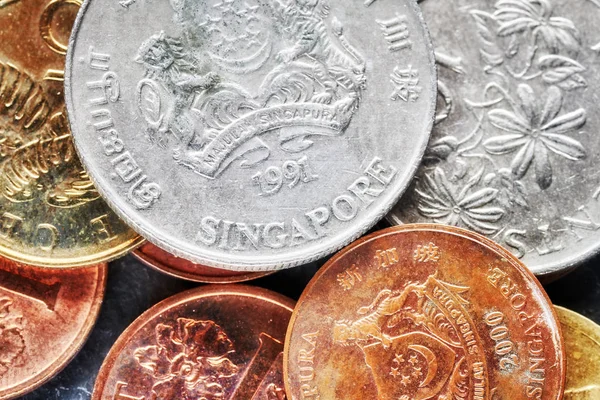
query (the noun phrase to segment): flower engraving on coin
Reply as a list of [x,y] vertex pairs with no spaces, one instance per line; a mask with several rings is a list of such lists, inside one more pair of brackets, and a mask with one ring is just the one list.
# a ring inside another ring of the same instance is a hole
[[464,187],[454,190],[444,171],[438,167],[432,173],[424,175],[419,187],[415,191],[418,197],[418,210],[425,216],[437,222],[456,226],[462,225],[483,234],[492,234],[501,228],[494,224],[502,218],[505,212],[502,208],[493,205],[499,191],[493,188],[487,188],[473,189],[481,180],[483,173],[483,169],[467,181]]
[[[14,203],[30,202],[41,196],[49,206],[64,208],[75,207],[97,199],[99,195],[89,178],[77,161],[70,134],[63,134],[68,131],[66,118],[63,111],[52,113],[44,91],[26,72],[18,69],[9,63],[0,63],[0,98],[6,100],[2,102],[2,117],[0,121],[0,161],[2,165],[2,176],[0,180],[0,189],[5,198]],[[68,170],[69,174],[57,185],[51,177],[59,170]]]
[[[331,27],[324,21],[330,14],[330,7],[322,1],[269,2],[267,13],[257,5],[232,1],[200,6],[198,12],[185,11],[186,0],[171,3],[182,32],[181,37],[169,37],[163,32],[154,35],[141,45],[136,60],[145,68],[145,75],[138,85],[138,106],[147,126],[146,131],[148,139],[164,148],[171,148],[175,162],[209,178],[214,178],[236,161],[240,168],[251,168],[269,159],[273,146],[266,134],[276,133],[277,147],[292,155],[300,153],[314,145],[314,136],[334,137],[342,135],[358,109],[363,91],[366,87],[366,61],[344,35],[344,28],[336,18],[332,18]],[[261,83],[253,88],[246,85],[246,74],[260,70],[271,58],[276,61],[275,66],[269,66],[263,74]],[[397,93],[415,102],[419,91],[411,76],[410,87]],[[271,57],[274,47],[271,37],[282,36],[293,46],[283,48]],[[305,171],[304,184],[313,181]]]
[[[595,84],[592,70],[597,40],[578,26],[582,16],[574,12],[572,20],[559,14],[569,12],[568,4],[560,0],[497,0],[489,7],[485,2],[473,0],[472,8],[454,11],[457,17],[473,23],[468,34],[478,38],[471,48],[463,49],[453,44],[462,34],[450,35],[440,30],[436,35],[440,52],[436,54],[441,74],[438,115],[433,136],[412,189],[392,214],[396,220],[404,222],[429,221],[464,227],[489,236],[511,249],[519,257],[537,258],[562,251],[597,230],[596,215],[588,212],[598,197],[597,183],[590,181],[586,198],[573,199],[565,195],[578,171],[592,168],[591,132],[595,123],[586,89]],[[479,199],[475,210],[465,206],[471,195]],[[536,271],[535,260],[529,263]]]
[[221,327],[212,321],[203,321],[184,318],[180,318],[173,325],[159,324],[155,327],[156,339],[156,345],[140,348],[135,351],[135,357],[140,366],[150,372],[154,380],[152,391],[157,398],[163,399],[179,398],[183,400],[215,400],[222,399],[224,395],[224,384],[228,378],[234,377],[240,368],[229,359],[229,355],[235,351],[233,344]]
[[22,316],[10,310],[13,303],[11,299],[7,297],[0,297],[0,378],[5,374],[24,352],[25,348],[25,341],[23,335],[22,320]]
[[575,111],[560,115],[563,103],[563,97],[559,88],[553,86],[548,89],[545,103],[542,107],[536,100],[535,92],[526,84],[521,84],[518,89],[519,102],[520,107],[512,112],[504,109],[496,109],[489,112],[488,116],[492,125],[508,133],[485,140],[483,144],[486,150],[491,154],[504,154],[517,152],[511,163],[511,169],[514,175],[520,179],[526,174],[533,163],[537,182],[541,189],[547,189],[551,184],[553,179],[549,151],[568,159],[576,161],[586,157],[585,149],[581,143],[564,134],[581,129],[586,122],[586,111],[581,108]]
[[[473,383],[468,376],[469,364],[473,362],[468,350],[478,340],[472,332],[464,335],[473,325],[466,308],[470,302],[464,297],[470,289],[443,282],[432,275],[423,283],[409,283],[400,291],[382,290],[371,304],[356,311],[360,318],[354,321],[336,321],[333,330],[334,343],[344,346],[358,346],[365,355],[366,362],[372,372],[379,399],[412,399],[421,400],[433,398],[464,398],[460,395]],[[453,301],[454,307],[451,314],[440,302]],[[455,321],[462,325],[462,334]]]

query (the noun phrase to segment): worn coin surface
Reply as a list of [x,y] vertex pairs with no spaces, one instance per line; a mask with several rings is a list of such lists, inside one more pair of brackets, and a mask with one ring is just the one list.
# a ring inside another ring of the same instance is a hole
[[101,198],[79,162],[74,150],[66,116],[63,91],[65,52],[71,28],[80,5],[79,0],[0,0],[0,254],[20,262],[49,267],[66,267],[94,264],[122,255],[141,242],[141,238],[114,214]]
[[237,270],[271,270],[302,264],[331,253],[366,231],[389,210],[408,184],[422,156],[432,126],[436,94],[434,58],[427,33],[414,0],[178,0],[155,2],[144,0],[101,0],[85,2],[69,46],[66,76],[67,106],[78,152],[102,194],[118,213],[146,238],[171,253],[201,264]]
[[596,95],[600,87],[600,34],[595,27],[600,17],[600,1],[580,0],[575,8],[570,0],[455,0],[451,1],[425,0],[421,4],[432,34],[439,66],[440,93],[437,123],[422,166],[414,183],[390,215],[395,222],[435,222],[465,227],[487,236],[513,251],[537,276],[562,272],[594,255],[600,247],[600,180],[599,143],[596,139],[600,118]]
[[285,400],[282,372],[283,344],[285,334],[294,305],[292,300],[267,290],[239,285],[225,286],[209,286],[191,290],[172,297],[151,308],[133,323],[122,335],[108,354],[97,379],[92,399],[188,399]]
[[591,400],[600,398],[600,326],[581,315],[570,310],[556,306],[556,311],[562,330],[567,358],[567,370],[564,400]]
[[104,294],[106,283],[107,265],[103,264],[75,270],[51,270],[23,265],[4,259],[0,259],[0,400],[13,399],[33,390],[47,381],[60,371],[73,358],[83,345],[97,319]]
[[256,272],[236,271],[214,268],[194,263],[171,254],[148,242],[132,252],[134,256],[145,264],[160,271],[173,276],[197,282],[219,284],[244,282],[262,277],[271,274],[271,272]]
[[369,399],[390,400],[461,399],[518,400],[532,399],[557,400],[562,398],[565,378],[565,356],[559,327],[547,296],[534,276],[510,253],[484,237],[459,228],[424,224],[390,228],[373,234],[352,244],[331,259],[317,274],[303,293],[294,312],[286,338],[284,365],[287,392],[291,399]]

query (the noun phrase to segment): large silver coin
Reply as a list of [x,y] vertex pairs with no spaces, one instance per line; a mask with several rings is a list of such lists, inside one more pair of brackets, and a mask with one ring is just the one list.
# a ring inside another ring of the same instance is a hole
[[427,144],[434,119],[437,80],[432,47],[415,0],[95,0],[84,3],[70,43],[66,76],[66,91],[69,114],[77,148],[91,176],[110,205],[142,235],[164,249],[195,262],[236,270],[267,270],[294,266],[329,254],[361,235],[391,209],[414,175]]
[[485,235],[510,249],[538,275],[557,274],[590,257],[600,248],[600,142],[597,137],[600,124],[598,97],[600,86],[600,31],[595,27],[600,19],[600,0],[455,0],[451,1],[425,0],[421,5],[431,30],[440,71],[440,92],[436,125],[424,161],[412,186],[392,212],[390,217],[396,222],[435,222],[466,227]]

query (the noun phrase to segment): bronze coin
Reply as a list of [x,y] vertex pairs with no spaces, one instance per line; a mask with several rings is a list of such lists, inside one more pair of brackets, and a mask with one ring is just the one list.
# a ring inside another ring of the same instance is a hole
[[266,276],[274,272],[257,272],[235,271],[225,270],[206,266],[194,263],[171,254],[148,242],[132,252],[132,254],[145,264],[167,274],[180,278],[197,282],[219,284],[243,282]]
[[579,314],[564,308],[556,306],[556,311],[562,328],[567,358],[567,371],[564,400],[587,400],[600,399],[600,326],[594,322]]
[[284,400],[285,396],[282,372],[283,366],[283,342],[294,305],[293,301],[275,293],[262,289],[238,285],[201,287],[173,296],[150,309],[128,327],[110,351],[99,373],[91,400],[129,400],[133,399],[176,400]]
[[293,399],[395,400],[458,399],[481,400],[562,399],[565,376],[564,351],[558,323],[547,296],[532,274],[510,253],[486,238],[462,229],[424,224],[402,226],[377,232],[354,243],[333,257],[319,272],[304,291],[294,312],[286,340],[284,371],[287,394]]
[[103,264],[81,269],[65,270],[51,270],[23,265],[4,259],[0,259],[0,400],[16,398],[35,389],[43,384],[64,368],[82,347],[97,320],[106,285],[107,265]]

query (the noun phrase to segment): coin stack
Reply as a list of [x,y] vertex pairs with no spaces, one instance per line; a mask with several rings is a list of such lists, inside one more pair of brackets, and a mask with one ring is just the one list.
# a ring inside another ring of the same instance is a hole
[[594,27],[600,19],[599,0],[365,0],[0,0],[0,400],[522,400],[600,400],[600,271],[595,266],[600,245],[600,151],[593,147],[594,122],[600,123],[600,112],[594,107],[600,94],[600,36]]

